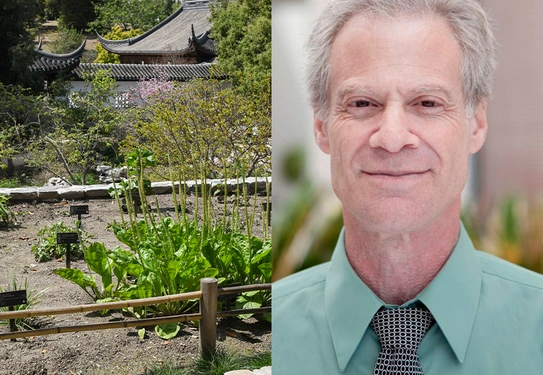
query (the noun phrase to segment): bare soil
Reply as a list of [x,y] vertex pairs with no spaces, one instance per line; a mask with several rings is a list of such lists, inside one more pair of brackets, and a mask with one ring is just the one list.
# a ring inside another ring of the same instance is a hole
[[[161,363],[167,363],[183,366],[199,356],[199,331],[192,323],[181,323],[181,330],[177,337],[168,341],[160,339],[155,333],[152,327],[148,327],[145,339],[140,341],[136,328],[127,328],[39,336],[13,341],[0,339],[0,375],[83,375],[96,374],[134,375],[144,373],[145,369]],[[20,284],[28,280],[28,288],[37,292],[45,290],[36,308],[49,308],[93,303],[92,299],[76,285],[54,274],[53,270],[65,267],[64,259],[41,263],[35,260],[31,250],[37,239],[37,234],[40,229],[60,221],[72,225],[77,218],[69,216],[69,205],[74,204],[89,204],[89,215],[82,216],[82,228],[110,248],[121,244],[107,228],[107,224],[121,218],[116,201],[106,199],[86,201],[49,203],[19,203],[11,206],[12,210],[17,213],[18,227],[0,229],[0,286],[7,287],[15,276]],[[218,347],[248,355],[271,350],[271,323],[253,318],[246,320],[227,318],[218,321]],[[36,328],[67,326],[130,319],[118,311],[105,316],[95,313],[89,313],[32,318],[31,323]],[[162,214],[173,216],[174,212],[171,195],[156,195]],[[71,261],[71,267],[87,272],[84,260]],[[261,231],[263,223],[261,213],[255,216],[255,230]],[[0,325],[0,333],[9,332],[9,326]],[[189,197],[189,212],[194,206],[194,197]],[[151,203],[151,208],[156,211],[156,203]],[[154,196],[149,201],[154,202]]]

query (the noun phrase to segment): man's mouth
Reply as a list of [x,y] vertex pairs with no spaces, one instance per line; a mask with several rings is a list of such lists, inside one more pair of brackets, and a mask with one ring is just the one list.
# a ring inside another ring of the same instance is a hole
[[428,172],[428,170],[420,171],[410,170],[400,171],[378,170],[374,170],[376,171],[362,171],[366,174],[372,176],[397,177],[401,177],[414,176],[421,175],[427,172]]

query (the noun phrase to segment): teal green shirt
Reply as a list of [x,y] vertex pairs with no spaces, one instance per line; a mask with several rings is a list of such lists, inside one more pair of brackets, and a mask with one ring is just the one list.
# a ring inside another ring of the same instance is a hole
[[[457,244],[446,263],[435,278],[414,300],[407,302],[403,307],[421,301],[430,310],[436,321],[421,342],[419,349],[420,362],[425,375],[480,375],[543,375],[543,276],[481,252],[475,250],[463,226]],[[351,267],[346,255],[343,232],[339,239],[331,261],[293,275],[273,284],[273,375],[332,375],[336,374],[355,375],[372,374],[380,348],[378,338],[369,326],[372,316],[385,304],[364,284]]]

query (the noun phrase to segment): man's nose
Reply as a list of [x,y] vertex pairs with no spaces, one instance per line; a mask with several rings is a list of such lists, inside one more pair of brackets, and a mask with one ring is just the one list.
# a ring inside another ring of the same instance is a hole
[[400,106],[394,107],[392,106],[385,109],[374,132],[369,139],[369,145],[374,148],[382,148],[389,152],[394,153],[398,152],[405,147],[410,148],[416,148],[419,146],[420,140],[417,135],[413,134],[410,129],[409,119],[405,109]]

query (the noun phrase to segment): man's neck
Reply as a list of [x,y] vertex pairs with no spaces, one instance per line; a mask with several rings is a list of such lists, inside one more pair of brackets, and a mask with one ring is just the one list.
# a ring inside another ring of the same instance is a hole
[[400,305],[416,297],[436,276],[449,257],[458,239],[460,223],[457,215],[448,221],[443,220],[422,230],[392,235],[372,232],[367,232],[353,226],[351,221],[345,219],[345,245],[348,258],[354,270],[364,283],[382,300],[388,304]]

